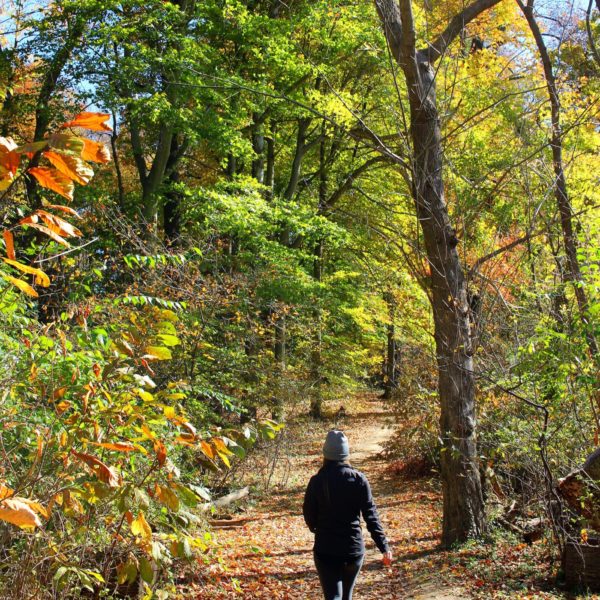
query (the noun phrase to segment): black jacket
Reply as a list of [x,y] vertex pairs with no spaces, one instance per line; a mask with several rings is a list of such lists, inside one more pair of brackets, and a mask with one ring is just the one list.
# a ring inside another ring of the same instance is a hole
[[360,515],[362,514],[372,538],[381,552],[387,552],[389,548],[380,522],[367,478],[348,464],[332,462],[325,465],[310,480],[306,490],[303,507],[304,519],[310,530],[315,533],[314,551],[320,555],[343,557],[356,557],[364,554],[365,548],[360,525]]

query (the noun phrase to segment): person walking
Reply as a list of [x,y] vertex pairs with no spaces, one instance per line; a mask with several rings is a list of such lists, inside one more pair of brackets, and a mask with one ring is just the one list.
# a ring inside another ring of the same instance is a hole
[[310,531],[315,534],[314,559],[325,600],[351,600],[355,583],[364,559],[365,547],[360,524],[361,513],[371,537],[382,554],[384,566],[391,563],[392,555],[380,521],[367,478],[348,463],[349,445],[345,434],[339,430],[331,430],[327,434],[323,448],[323,466],[310,480],[306,489],[303,506],[304,519]]

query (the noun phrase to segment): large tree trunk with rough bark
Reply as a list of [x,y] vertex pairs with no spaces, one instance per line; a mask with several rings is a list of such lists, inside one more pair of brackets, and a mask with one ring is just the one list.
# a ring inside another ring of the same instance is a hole
[[452,19],[440,37],[423,50],[417,51],[411,0],[374,0],[392,54],[405,76],[409,97],[413,153],[412,194],[424,238],[427,257],[431,272],[431,302],[434,319],[438,375],[438,390],[441,410],[440,428],[443,444],[441,456],[444,504],[442,542],[447,545],[481,535],[485,529],[485,513],[479,470],[476,436],[475,393],[470,319],[466,281],[457,250],[458,239],[451,224],[444,196],[442,139],[436,97],[435,64],[467,23],[483,11],[497,4],[499,0],[477,0]]
[[[458,242],[450,221],[444,195],[440,122],[436,107],[433,65],[419,57],[418,67],[423,94],[411,94],[411,132],[414,154],[414,181],[413,194],[424,237],[427,255],[431,271],[431,298],[434,320],[438,370],[438,389],[441,409],[440,428],[443,443],[441,460],[444,497],[443,542],[449,544],[483,534],[485,522],[483,497],[480,483],[476,434],[473,363],[469,311],[466,282],[456,247]],[[419,83],[410,81],[413,86]]]

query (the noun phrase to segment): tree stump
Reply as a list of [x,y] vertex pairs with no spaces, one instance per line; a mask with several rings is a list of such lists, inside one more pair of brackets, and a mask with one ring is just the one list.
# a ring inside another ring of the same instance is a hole
[[586,543],[572,541],[568,541],[565,546],[563,561],[563,568],[567,585],[572,588],[582,588],[591,591],[600,591],[600,537],[589,537]]

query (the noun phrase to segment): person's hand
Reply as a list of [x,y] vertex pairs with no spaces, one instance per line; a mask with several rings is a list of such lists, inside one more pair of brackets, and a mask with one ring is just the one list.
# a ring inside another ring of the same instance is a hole
[[392,561],[393,556],[391,551],[388,551],[383,554],[382,558],[382,562],[385,567],[390,566]]

